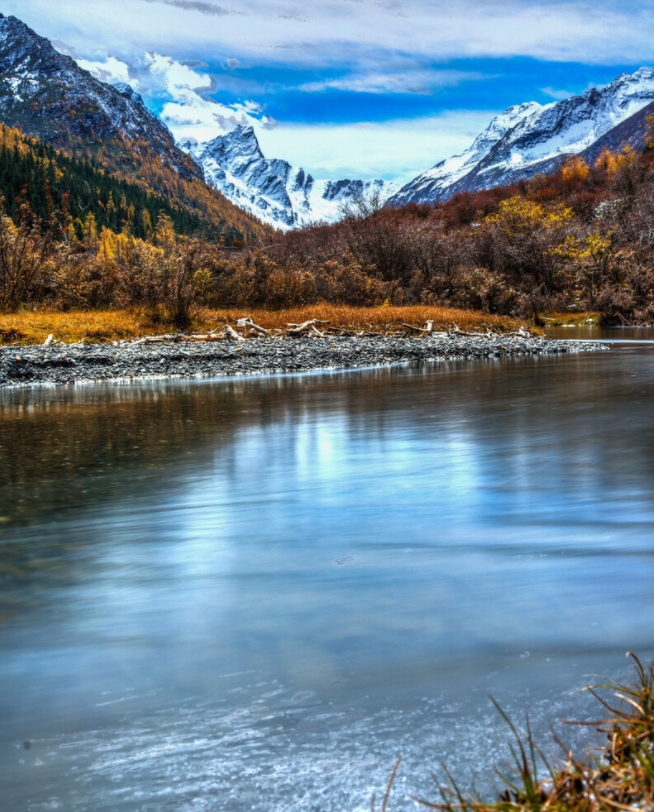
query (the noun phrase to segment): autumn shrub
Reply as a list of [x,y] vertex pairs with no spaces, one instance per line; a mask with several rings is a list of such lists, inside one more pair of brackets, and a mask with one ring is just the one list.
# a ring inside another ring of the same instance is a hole
[[19,212],[19,218],[17,226],[4,210],[4,202],[0,196],[0,310],[15,310],[22,304],[37,300],[41,296],[49,274],[56,260],[57,247],[48,228],[43,230],[34,219],[27,205],[22,206]]
[[153,320],[168,322],[180,328],[188,326],[191,320],[191,311],[195,297],[195,276],[200,267],[202,248],[198,243],[183,246],[169,245],[161,247],[138,241],[130,245],[127,255],[120,266],[118,299],[121,304],[132,306],[136,305],[146,310]]
[[49,279],[49,300],[52,305],[64,311],[74,309],[97,309],[114,305],[119,285],[120,269],[115,261],[92,256],[76,256],[69,251],[61,250]]
[[490,314],[515,315],[539,320],[545,310],[600,309],[606,321],[638,323],[654,320],[654,149],[644,158],[627,149],[583,161],[578,158],[565,162],[557,172],[522,181],[511,186],[460,194],[445,202],[384,209],[378,201],[353,201],[338,224],[318,225],[272,235],[234,252],[221,241],[192,240],[176,233],[172,218],[163,212],[146,228],[148,240],[136,239],[127,228],[116,234],[89,215],[82,224],[37,223],[25,205],[15,219],[0,217],[0,309],[15,309],[24,303],[62,309],[133,307],[142,309],[152,321],[188,326],[194,308],[260,307],[270,310],[325,303],[362,306],[423,304],[473,308]]
[[299,306],[316,301],[316,286],[313,274],[308,270],[296,264],[285,267],[281,267],[275,264],[267,268],[267,274],[261,285],[261,299],[264,304],[273,308],[291,306],[289,307]]
[[231,261],[224,257],[211,257],[206,264],[212,281],[204,303],[214,307],[233,307],[243,305],[249,302],[258,301],[258,287],[253,266],[242,259]]
[[351,254],[346,252],[340,261],[331,260],[321,263],[316,269],[316,283],[318,295],[321,300],[340,304],[349,304],[357,306],[367,306],[379,304],[391,295],[391,285],[375,277],[373,267],[366,267]]

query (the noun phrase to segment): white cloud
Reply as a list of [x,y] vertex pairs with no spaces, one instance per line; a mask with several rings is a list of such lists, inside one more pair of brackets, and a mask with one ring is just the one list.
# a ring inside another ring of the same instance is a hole
[[238,125],[252,125],[265,131],[273,129],[278,125],[275,120],[263,114],[260,106],[254,102],[246,102],[241,104],[225,105],[206,99],[191,91],[178,93],[176,101],[166,103],[163,108],[161,118],[171,130],[178,142],[204,142],[229,131]]
[[381,94],[393,93],[402,94],[429,94],[435,89],[443,87],[452,87],[466,81],[482,80],[489,77],[477,72],[469,72],[454,70],[410,70],[399,72],[380,72],[355,74],[340,78],[323,80],[300,85],[298,89],[305,92],[321,92],[332,89],[354,92]]
[[109,83],[127,82],[136,90],[150,98],[163,100],[161,117],[179,142],[199,142],[209,140],[232,129],[238,125],[252,125],[263,130],[273,129],[278,124],[275,120],[265,115],[260,105],[253,101],[247,101],[230,105],[220,104],[202,93],[212,90],[213,82],[209,75],[200,73],[171,57],[147,51],[142,57],[135,59],[129,64],[111,56],[94,61],[77,58],[78,64],[100,80]]
[[[217,104],[208,97],[216,90],[215,81],[184,61],[201,60],[234,68],[244,66],[315,69],[317,80],[303,88],[309,93],[334,88],[364,92],[416,92],[466,80],[454,71],[433,69],[435,63],[481,57],[530,57],[539,60],[580,62],[605,66],[651,64],[654,9],[651,0],[596,0],[591,4],[584,0],[419,0],[388,2],[373,0],[314,0],[298,10],[285,5],[286,0],[65,0],[4,0],[3,13],[14,13],[44,35],[71,43],[95,70],[108,72],[114,81],[124,81],[127,65],[130,82],[148,99],[163,103],[163,116],[177,137],[204,140],[243,122],[256,127],[265,154],[305,166],[315,177],[375,176],[405,180],[468,145],[493,114],[453,111],[429,118],[343,125],[285,123],[278,128],[253,101],[234,105]],[[250,98],[254,92],[230,71],[224,75],[241,97]],[[554,99],[563,97],[564,90],[548,86],[542,90]],[[172,54],[147,63],[143,53]],[[326,72],[345,74],[343,79],[323,79]]]
[[126,50],[136,47],[192,57],[231,53],[232,58],[287,65],[356,65],[363,59],[385,59],[389,54],[402,53],[434,61],[454,58],[527,56],[546,60],[582,62],[605,65],[647,63],[652,57],[651,32],[654,26],[654,8],[649,0],[626,4],[617,0],[556,0],[414,0],[410,3],[380,3],[375,0],[318,0],[302,5],[301,14],[275,0],[232,0],[224,5],[206,0],[67,0],[64,4],[46,0],[4,0],[3,12],[14,13],[46,35],[74,42],[79,52],[114,53],[124,58]]
[[130,72],[128,64],[114,57],[110,56],[101,61],[93,61],[77,58],[78,65],[89,72],[96,78],[105,83],[113,83],[122,82],[135,84],[136,80],[130,80]]
[[361,178],[380,178],[405,182],[431,167],[440,160],[463,151],[488,124],[498,111],[479,111],[451,110],[440,115],[413,119],[399,119],[382,122],[364,122],[349,124],[308,125],[282,122],[279,127],[271,131],[256,130],[265,157],[284,158],[293,164],[302,166],[316,178],[324,179]]
[[236,126],[250,124],[266,129],[276,126],[277,122],[264,114],[260,105],[252,100],[230,105],[221,104],[206,96],[201,92],[210,90],[213,84],[210,77],[199,73],[167,56],[148,53],[145,62],[150,91],[166,98],[161,114],[162,119],[172,131],[178,142],[195,141],[201,142],[209,140],[232,129]]
[[159,80],[160,85],[165,88],[170,95],[174,97],[181,92],[188,90],[210,89],[212,82],[208,75],[199,73],[169,56],[164,56],[160,54],[149,52],[146,57],[146,65],[150,74],[155,80]]

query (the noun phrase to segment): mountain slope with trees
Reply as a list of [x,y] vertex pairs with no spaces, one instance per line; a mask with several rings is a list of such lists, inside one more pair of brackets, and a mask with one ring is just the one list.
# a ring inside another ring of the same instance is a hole
[[75,159],[35,138],[28,138],[17,130],[0,124],[0,193],[4,199],[5,211],[15,221],[21,218],[21,207],[29,206],[31,215],[43,223],[53,220],[70,238],[82,240],[89,231],[107,229],[116,234],[124,233],[145,240],[151,240],[161,215],[169,219],[176,234],[182,236],[197,236],[231,245],[234,240],[239,241],[243,235],[233,231],[224,231],[185,208],[171,204],[170,199],[142,189],[139,185],[129,182],[99,168],[97,162]]
[[126,85],[114,87],[97,80],[70,57],[57,52],[48,40],[41,37],[17,18],[0,15],[0,122],[37,137],[46,144],[140,185],[144,190],[169,198],[171,206],[185,207],[192,215],[211,222],[214,228],[237,232],[246,237],[260,237],[268,231],[256,218],[235,206],[217,191],[206,186],[202,170],[191,157],[177,147],[170,131],[145,105],[141,97]]

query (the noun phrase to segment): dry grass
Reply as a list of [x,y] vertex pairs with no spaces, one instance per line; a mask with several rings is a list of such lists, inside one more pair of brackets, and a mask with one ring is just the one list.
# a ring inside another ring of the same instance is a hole
[[[495,801],[485,801],[478,796],[464,794],[445,767],[447,784],[439,786],[440,801],[435,802],[413,797],[421,806],[441,812],[571,812],[651,812],[654,808],[654,663],[646,669],[634,655],[628,655],[633,657],[636,670],[635,685],[622,685],[612,681],[587,688],[601,704],[605,717],[600,721],[589,723],[567,722],[595,727],[607,737],[607,745],[598,753],[589,753],[585,759],[578,759],[557,739],[564,757],[556,761],[547,758],[533,740],[527,723],[527,736],[522,738],[509,718],[497,707],[512,731],[515,743],[511,746],[512,762],[496,772],[503,785]],[[385,812],[391,787],[399,763],[399,759],[391,776],[382,808]],[[598,691],[610,691],[616,701],[604,698]]]
[[202,310],[203,317],[210,323],[237,319],[249,315],[255,322],[268,329],[285,327],[289,323],[300,323],[313,318],[323,321],[329,321],[333,326],[360,329],[391,330],[405,323],[422,326],[429,320],[433,320],[435,330],[450,328],[454,323],[462,330],[471,330],[488,329],[504,332],[513,330],[526,325],[523,321],[509,317],[489,315],[481,312],[423,305],[403,306],[359,307],[328,304],[299,307],[273,311],[257,309]]
[[[333,326],[380,331],[392,330],[404,323],[420,326],[433,319],[435,329],[446,329],[455,324],[462,330],[484,330],[488,328],[494,331],[507,332],[526,325],[520,319],[484,314],[480,312],[428,306],[382,307],[367,308],[322,304],[317,305],[273,311],[253,308],[233,309],[201,309],[194,318],[191,330],[196,332],[214,328],[222,323],[234,323],[241,317],[249,316],[258,324],[269,329],[286,327],[287,323],[300,323],[313,318],[330,322]],[[170,325],[153,323],[145,313],[135,310],[116,310],[63,312],[46,310],[0,314],[0,344],[41,344],[51,334],[58,340],[68,343],[80,341],[98,342],[139,337],[170,332]]]
[[147,333],[166,332],[166,327],[149,324],[144,316],[135,311],[112,310],[105,311],[62,312],[61,311],[29,311],[14,313],[0,313],[0,344],[41,344],[51,334],[57,339],[68,343],[85,340],[95,342],[129,338]]

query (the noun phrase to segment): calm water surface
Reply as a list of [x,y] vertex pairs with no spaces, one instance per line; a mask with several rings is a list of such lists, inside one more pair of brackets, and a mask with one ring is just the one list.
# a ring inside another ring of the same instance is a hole
[[[464,784],[474,776],[482,787],[491,773],[487,757],[501,759],[508,733],[487,698],[490,692],[518,719],[528,709],[540,739],[560,716],[594,716],[595,706],[573,694],[588,673],[625,674],[627,649],[651,657],[654,645],[654,346],[627,342],[604,353],[296,376],[4,392],[0,399],[0,808],[17,812],[93,812],[365,810],[373,789],[382,790],[397,754],[406,755],[396,789],[397,809],[408,792],[436,796],[428,775],[444,759]],[[611,331],[617,339],[654,339],[654,331]],[[585,734],[575,727],[561,732],[574,745]]]

